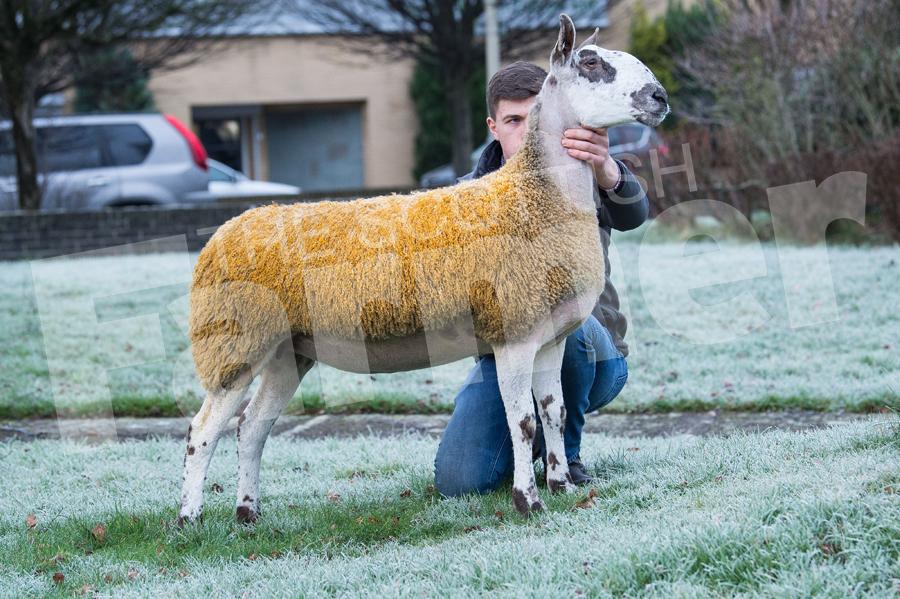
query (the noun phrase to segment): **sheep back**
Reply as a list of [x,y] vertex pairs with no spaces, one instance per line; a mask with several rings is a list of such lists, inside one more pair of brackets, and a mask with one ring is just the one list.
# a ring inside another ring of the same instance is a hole
[[190,332],[196,367],[206,389],[227,385],[279,340],[298,333],[313,336],[322,333],[355,340],[374,340],[443,328],[464,315],[471,314],[476,336],[491,344],[517,339],[530,332],[552,307],[586,289],[603,287],[604,263],[596,213],[575,208],[546,175],[533,148],[525,147],[497,172],[447,188],[349,201],[270,205],[249,210],[221,226],[199,256],[192,282]]

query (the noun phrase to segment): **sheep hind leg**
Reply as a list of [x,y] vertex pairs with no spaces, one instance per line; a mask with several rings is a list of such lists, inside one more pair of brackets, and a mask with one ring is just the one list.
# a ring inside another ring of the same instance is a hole
[[264,368],[259,389],[240,417],[237,431],[238,445],[238,476],[236,518],[243,523],[254,523],[260,515],[259,496],[259,475],[261,458],[266,440],[274,424],[286,405],[293,396],[303,377],[315,364],[314,360],[294,354],[290,339],[280,345],[273,357]]
[[187,432],[187,446],[184,462],[181,506],[177,524],[180,528],[186,523],[195,521],[202,516],[203,502],[203,487],[211,459],[217,444],[230,419],[236,412],[253,378],[252,373],[248,370],[239,376],[229,388],[210,391],[200,409],[194,417]]
[[538,405],[542,425],[547,456],[547,485],[552,493],[563,491],[572,492],[576,489],[569,472],[563,437],[563,429],[565,422],[565,409],[563,401],[561,382],[561,373],[563,354],[565,347],[565,339],[559,343],[552,343],[542,348],[537,352],[532,380],[532,389]]
[[544,507],[536,489],[534,472],[532,462],[532,444],[536,431],[536,422],[531,391],[533,367],[537,346],[529,342],[507,345],[498,345],[494,349],[498,381],[511,436],[514,462],[513,498],[516,509],[526,517],[530,511],[541,511]]

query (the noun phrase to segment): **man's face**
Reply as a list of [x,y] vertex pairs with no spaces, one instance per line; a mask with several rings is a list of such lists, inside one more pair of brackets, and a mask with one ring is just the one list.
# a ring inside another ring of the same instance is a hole
[[507,160],[517,152],[521,145],[527,128],[527,115],[536,101],[537,95],[523,100],[511,100],[503,99],[499,100],[495,113],[496,119],[488,117],[487,122],[489,128],[494,137],[498,140],[502,148],[504,159]]

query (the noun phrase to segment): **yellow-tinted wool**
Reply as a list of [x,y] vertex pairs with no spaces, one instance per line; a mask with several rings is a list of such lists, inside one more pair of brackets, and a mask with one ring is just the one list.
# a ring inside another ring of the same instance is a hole
[[437,330],[470,313],[476,336],[489,343],[513,340],[531,331],[553,306],[592,286],[602,290],[604,261],[595,211],[579,209],[565,198],[544,170],[536,133],[529,133],[521,150],[504,167],[482,178],[447,188],[351,201],[266,206],[250,210],[224,223],[201,252],[194,273],[191,295],[190,335],[197,373],[207,390],[231,385],[236,376],[258,361],[275,343],[293,334],[325,334],[355,340],[408,336],[424,330]]

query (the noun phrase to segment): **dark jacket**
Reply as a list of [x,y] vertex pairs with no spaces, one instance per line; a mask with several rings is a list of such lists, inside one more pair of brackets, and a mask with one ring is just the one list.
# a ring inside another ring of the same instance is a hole
[[[649,202],[643,189],[635,177],[621,161],[617,160],[621,175],[619,184],[609,192],[598,188],[600,200],[598,204],[598,216],[604,253],[606,280],[604,289],[591,313],[611,332],[616,346],[624,356],[628,356],[628,347],[624,340],[627,328],[626,317],[619,311],[620,305],[618,295],[610,279],[610,263],[608,253],[611,229],[624,231],[636,228],[647,219],[649,212]],[[476,179],[499,168],[504,164],[502,149],[498,141],[494,140],[483,151],[473,171],[459,178],[460,181]]]

